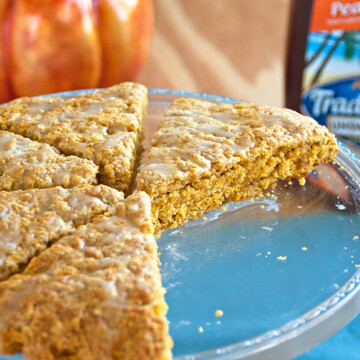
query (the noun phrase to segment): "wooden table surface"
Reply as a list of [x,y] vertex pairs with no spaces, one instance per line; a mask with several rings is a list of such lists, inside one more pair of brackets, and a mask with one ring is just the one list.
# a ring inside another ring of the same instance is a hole
[[155,30],[149,59],[137,80],[150,87],[198,91],[236,98],[249,101],[273,105],[284,105],[284,68],[286,49],[288,19],[290,0],[154,0],[155,8]]

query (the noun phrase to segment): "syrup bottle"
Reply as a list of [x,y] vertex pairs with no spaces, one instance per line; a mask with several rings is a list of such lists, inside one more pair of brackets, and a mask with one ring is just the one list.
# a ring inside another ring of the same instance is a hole
[[288,50],[286,68],[286,106],[310,116],[327,127],[339,137],[350,140],[360,145],[360,2],[355,0],[292,0],[291,9],[291,26],[288,39]]

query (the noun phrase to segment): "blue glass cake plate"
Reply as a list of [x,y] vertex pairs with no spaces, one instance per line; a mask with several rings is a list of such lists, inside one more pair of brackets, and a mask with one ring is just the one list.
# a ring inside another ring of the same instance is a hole
[[[164,232],[158,240],[162,277],[169,309],[170,332],[174,341],[173,353],[176,360],[245,359],[288,359],[296,357],[333,335],[354,318],[360,311],[360,158],[342,143],[338,142],[339,152],[334,162],[320,167],[308,177],[305,185],[300,185],[296,179],[291,182],[280,182],[274,191],[269,191],[267,196],[249,201],[229,204],[181,227]],[[237,100],[207,94],[161,89],[150,89],[144,146],[149,150],[151,137],[156,129],[159,121],[173,99],[182,96],[229,103]],[[60,96],[73,96],[80,92],[66,92]],[[24,359],[19,355],[0,359]]]

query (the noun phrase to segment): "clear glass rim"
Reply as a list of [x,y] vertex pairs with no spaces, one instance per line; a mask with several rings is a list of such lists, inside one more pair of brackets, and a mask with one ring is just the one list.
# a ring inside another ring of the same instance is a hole
[[[177,356],[173,360],[211,360],[220,358],[224,360],[231,359],[243,359],[249,357],[256,358],[264,352],[272,349],[279,345],[287,342],[309,331],[315,329],[335,314],[340,309],[349,302],[354,301],[356,296],[360,299],[360,268],[354,274],[342,287],[326,300],[303,315],[293,320],[278,328],[271,330],[253,338],[220,348],[194,354]],[[355,183],[360,186],[360,158],[344,144],[338,140],[339,151],[336,160],[340,165],[345,167]],[[149,88],[147,92],[151,95],[171,95],[179,97],[193,97],[206,100],[227,103],[241,102],[241,100],[233,98],[197,92],[166,89],[159,89]],[[91,93],[98,90],[102,90],[101,88],[93,89],[80,90],[60,92],[51,94],[41,95],[46,97],[55,95],[63,97],[74,96],[84,93]],[[353,318],[358,314],[353,314],[353,316],[340,325],[336,331],[340,330],[344,326]],[[159,101],[150,99],[151,103],[167,103],[167,101]],[[326,338],[333,335],[329,333]],[[312,346],[316,345],[315,339]]]

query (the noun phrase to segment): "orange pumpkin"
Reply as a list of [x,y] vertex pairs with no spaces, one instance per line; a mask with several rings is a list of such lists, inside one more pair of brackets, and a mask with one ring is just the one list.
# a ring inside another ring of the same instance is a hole
[[153,0],[0,0],[0,103],[19,96],[30,96],[61,91],[99,87],[105,87],[123,81],[133,80],[147,57],[153,26]]

